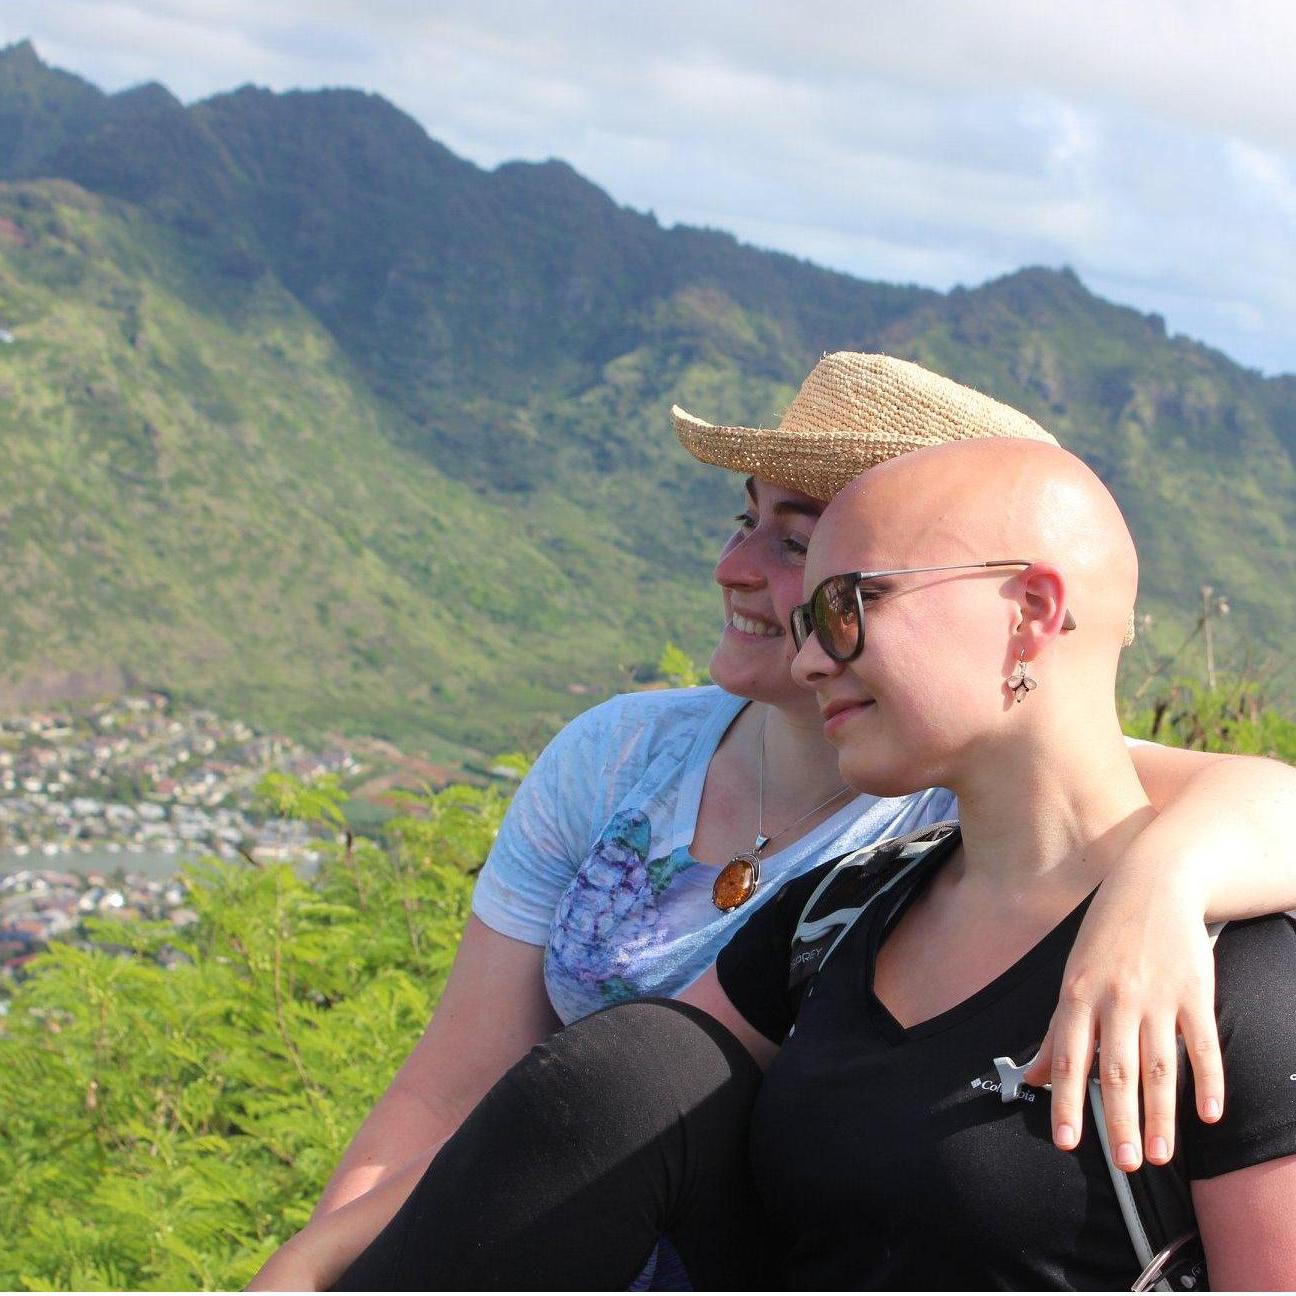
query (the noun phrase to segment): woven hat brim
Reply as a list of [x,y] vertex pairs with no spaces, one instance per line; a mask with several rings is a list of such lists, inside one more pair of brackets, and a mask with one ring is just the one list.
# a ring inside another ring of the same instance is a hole
[[[861,472],[910,451],[943,444],[954,438],[948,435],[883,431],[820,432],[810,436],[802,432],[709,424],[675,405],[671,411],[672,424],[681,445],[699,460],[801,492],[816,499],[829,500]],[[1056,439],[1041,429],[1035,439],[1057,444]]]

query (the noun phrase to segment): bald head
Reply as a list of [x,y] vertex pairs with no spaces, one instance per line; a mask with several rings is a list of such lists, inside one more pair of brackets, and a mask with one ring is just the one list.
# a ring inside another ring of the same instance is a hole
[[1133,542],[1117,504],[1101,481],[1080,459],[1057,446],[1022,439],[992,438],[949,443],[899,456],[864,473],[843,489],[826,510],[815,533],[815,541],[848,543],[859,556],[860,568],[887,568],[1017,557],[1053,564],[1066,576],[1066,602],[1087,647],[1114,657],[1124,639],[1137,587],[1137,560]]

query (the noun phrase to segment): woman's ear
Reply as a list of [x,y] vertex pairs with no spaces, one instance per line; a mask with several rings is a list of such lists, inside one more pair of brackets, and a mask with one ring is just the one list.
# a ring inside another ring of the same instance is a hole
[[1030,661],[1065,631],[1075,627],[1067,607],[1067,582],[1062,572],[1052,564],[1038,561],[1026,569],[1018,579],[1018,595],[1019,615],[1014,639]]

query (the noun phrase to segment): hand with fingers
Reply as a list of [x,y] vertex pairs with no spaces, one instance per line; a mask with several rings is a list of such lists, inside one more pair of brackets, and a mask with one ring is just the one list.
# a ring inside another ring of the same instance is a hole
[[[1068,960],[1061,995],[1044,1042],[1023,1076],[1028,1085],[1052,1084],[1052,1125],[1055,1144],[1066,1151],[1078,1145],[1084,1126],[1086,1088],[1095,1056],[1113,1159],[1122,1170],[1134,1171],[1144,1160],[1162,1165],[1174,1155],[1180,1035],[1193,1076],[1198,1118],[1209,1123],[1220,1119],[1224,1098],[1224,1080],[1214,1008],[1214,969],[1212,949],[1199,898],[1147,870],[1123,869],[1111,874],[1096,893]],[[1144,1117],[1140,1131],[1140,1090]]]

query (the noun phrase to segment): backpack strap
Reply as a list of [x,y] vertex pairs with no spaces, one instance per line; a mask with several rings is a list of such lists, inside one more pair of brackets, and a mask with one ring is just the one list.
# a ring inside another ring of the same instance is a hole
[[840,858],[816,887],[803,909],[790,946],[788,988],[794,989],[815,975],[868,907],[912,872],[930,851],[958,832],[958,822],[952,820],[928,825],[914,831],[860,849]]
[[[1205,1257],[1196,1223],[1182,1146],[1167,1165],[1157,1166],[1144,1162],[1136,1172],[1125,1172],[1116,1165],[1106,1128],[1105,1112],[1099,1079],[1090,1077],[1087,1088],[1090,1109],[1125,1226],[1142,1270],[1131,1291],[1206,1291],[1210,1289]],[[1225,924],[1217,922],[1208,928],[1212,946]],[[1187,1062],[1180,1041],[1180,1072]]]

